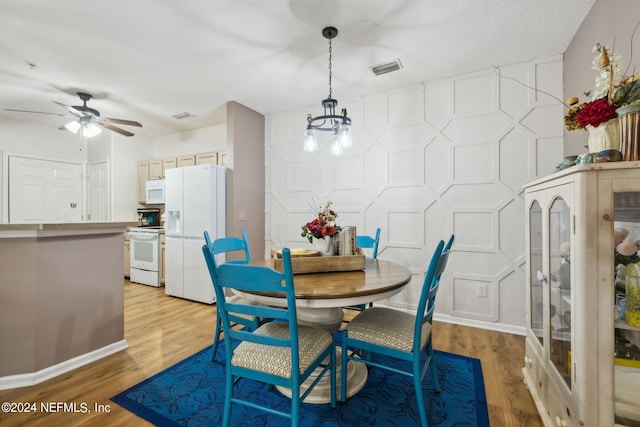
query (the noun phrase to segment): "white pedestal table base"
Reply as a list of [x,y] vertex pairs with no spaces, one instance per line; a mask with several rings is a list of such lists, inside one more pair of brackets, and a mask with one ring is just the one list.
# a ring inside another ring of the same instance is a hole
[[[341,308],[297,308],[298,324],[303,325],[319,327],[333,333],[340,328],[344,314]],[[346,376],[347,386],[347,398],[352,396],[362,389],[366,383],[368,376],[367,366],[365,364],[349,361],[347,364],[347,372]],[[304,401],[305,403],[322,404],[330,403],[330,378],[327,372],[316,385]],[[340,386],[343,379],[341,368],[341,348],[336,348],[336,394],[338,402],[340,398]],[[317,377],[321,369],[317,369],[301,386],[301,394],[304,393]],[[275,386],[281,393],[290,398],[292,394],[291,389],[279,386]]]

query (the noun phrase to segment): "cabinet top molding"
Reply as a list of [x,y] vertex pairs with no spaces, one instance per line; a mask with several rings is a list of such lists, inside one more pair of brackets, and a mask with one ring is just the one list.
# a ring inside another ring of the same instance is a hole
[[535,180],[525,184],[521,187],[524,189],[546,182],[550,180],[580,172],[591,171],[617,170],[622,169],[635,169],[640,168],[640,161],[622,161],[618,162],[594,163],[589,164],[576,165],[541,178]]

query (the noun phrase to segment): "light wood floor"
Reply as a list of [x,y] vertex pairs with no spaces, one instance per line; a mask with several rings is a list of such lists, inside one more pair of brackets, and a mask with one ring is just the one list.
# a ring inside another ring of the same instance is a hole
[[[166,368],[211,344],[214,327],[215,307],[165,296],[163,288],[154,288],[125,281],[125,337],[129,345],[128,349],[35,386],[0,391],[0,402],[37,403],[38,413],[7,414],[0,412],[0,425],[4,427],[25,425],[34,426],[84,426],[107,425],[112,426],[151,425],[109,400],[112,396]],[[434,328],[434,348],[481,359],[491,426],[542,426],[534,404],[522,380],[521,368],[523,363],[524,337],[441,323],[435,323]],[[86,403],[92,413],[40,413],[40,402],[65,402]],[[104,405],[110,412],[97,413],[93,410],[95,404]]]

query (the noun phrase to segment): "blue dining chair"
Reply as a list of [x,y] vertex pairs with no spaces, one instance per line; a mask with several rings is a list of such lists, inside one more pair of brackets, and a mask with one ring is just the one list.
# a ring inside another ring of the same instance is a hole
[[364,248],[368,248],[372,249],[372,253],[371,258],[376,259],[377,257],[378,249],[380,234],[380,228],[377,228],[375,235],[375,237],[372,237],[364,235],[356,236],[355,241],[357,247]]
[[[383,307],[369,308],[358,314],[343,331],[341,370],[346,373],[347,362],[350,360],[358,363],[362,363],[412,377],[414,384],[420,418],[422,427],[428,427],[428,423],[422,389],[422,382],[428,368],[432,376],[436,392],[440,392],[441,388],[437,372],[432,345],[432,320],[434,311],[436,294],[439,288],[441,276],[446,266],[454,238],[452,235],[445,249],[445,241],[440,241],[435,250],[430,261],[424,281],[416,315],[402,311]],[[374,354],[382,355],[411,362],[411,369],[406,370],[389,366],[373,358]],[[346,401],[346,385],[343,381],[341,385],[341,401]],[[355,353],[365,351],[367,356],[360,358]],[[348,352],[349,348],[353,349],[354,353]]]
[[[355,241],[357,247],[363,248],[372,249],[372,254],[370,258],[377,259],[378,248],[379,244],[380,234],[381,230],[378,227],[374,237],[364,235],[356,236]],[[353,310],[362,311],[366,309],[366,304],[358,304],[360,305],[347,306],[346,309]],[[372,307],[374,303],[370,303],[368,307]],[[346,320],[345,323],[349,323]]]
[[[282,250],[284,272],[279,272],[264,266],[246,265],[226,263],[217,267],[211,251],[204,244],[203,251],[219,303],[219,312],[222,318],[226,351],[226,378],[223,426],[230,426],[232,404],[239,404],[289,418],[292,426],[298,426],[300,404],[325,374],[330,374],[330,396],[332,408],[336,406],[336,360],[334,339],[331,333],[319,328],[297,324],[296,300],[290,253],[288,247]],[[233,394],[235,384],[245,378],[291,389],[291,408],[290,412],[254,402],[250,396],[242,398]],[[230,289],[262,293],[286,293],[287,308],[234,303],[224,298],[225,291]],[[231,323],[232,313],[275,320],[263,324],[254,331],[233,329]],[[314,379],[301,395],[301,384],[312,375]],[[233,341],[241,343],[234,347]]]
[[[244,257],[240,259],[225,261],[226,262],[237,264],[245,264],[251,262],[250,251],[246,231],[243,227],[242,232],[242,239],[235,237],[228,237],[217,239],[212,242],[208,231],[204,231],[205,246],[212,252],[214,259],[220,254],[225,254],[236,251],[240,251]],[[257,329],[261,322],[258,317],[236,314],[232,314],[231,318],[234,324],[240,324],[252,330]],[[216,329],[212,349],[212,354],[211,361],[215,360],[220,337],[223,332],[222,320],[219,311],[219,299],[216,304]],[[225,298],[237,301],[241,299],[236,296],[229,296]]]

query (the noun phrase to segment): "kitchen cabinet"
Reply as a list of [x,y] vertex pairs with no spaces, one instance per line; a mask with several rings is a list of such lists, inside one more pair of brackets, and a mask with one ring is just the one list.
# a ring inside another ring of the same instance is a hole
[[150,180],[160,180],[165,178],[167,169],[178,167],[192,166],[198,164],[218,164],[227,166],[227,153],[226,152],[208,152],[196,154],[192,154],[169,158],[142,161],[138,162],[138,202],[142,204],[146,204],[146,182]]
[[128,278],[129,276],[130,278],[130,242],[129,235],[128,231],[124,233],[124,276]]
[[164,174],[163,169],[163,161],[161,160],[152,160],[150,161],[149,162],[149,180],[158,180],[163,179]]
[[195,155],[196,164],[200,165],[201,164],[212,164],[217,165],[218,163],[218,153],[214,152],[208,152],[206,153],[200,153]]
[[617,284],[614,252],[614,229],[618,237],[621,227],[630,232],[625,241],[632,243],[640,239],[640,162],[617,162],[575,166],[525,185],[526,233],[527,250],[526,337],[524,377],[545,426],[640,426],[640,402],[637,392],[640,387],[640,329],[621,320],[615,304],[625,293],[624,287]]
[[179,167],[192,166],[196,164],[195,155],[187,155],[179,157],[178,156],[177,163],[177,167]]
[[177,167],[178,166],[176,158],[168,158],[162,160],[162,179],[164,179],[166,175],[165,171],[168,169]]
[[138,203],[146,203],[146,183],[150,178],[150,161],[139,161],[137,167],[137,172],[138,194]]
[[161,180],[165,178],[165,173],[166,169],[173,168],[177,167],[177,158],[167,158],[165,159],[157,160],[153,160],[149,161],[149,180]]

